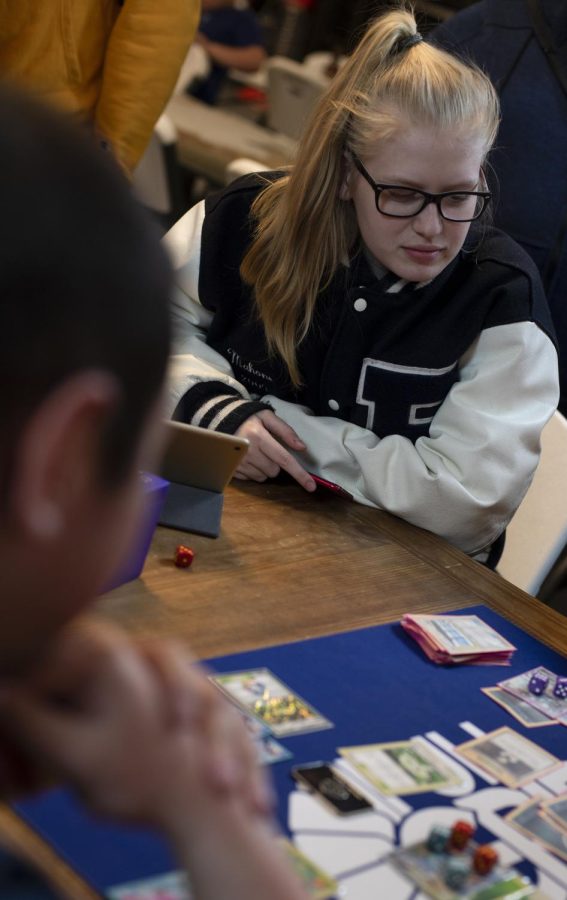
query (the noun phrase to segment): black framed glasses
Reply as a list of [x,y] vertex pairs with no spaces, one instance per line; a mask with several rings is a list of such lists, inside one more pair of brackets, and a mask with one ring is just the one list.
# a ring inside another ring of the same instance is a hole
[[493,195],[487,191],[450,191],[434,194],[419,189],[390,184],[376,183],[357,156],[351,153],[352,159],[357,169],[374,191],[376,208],[382,215],[399,218],[410,218],[416,216],[430,203],[434,203],[441,217],[446,220],[456,222],[469,222],[478,219],[484,212]]

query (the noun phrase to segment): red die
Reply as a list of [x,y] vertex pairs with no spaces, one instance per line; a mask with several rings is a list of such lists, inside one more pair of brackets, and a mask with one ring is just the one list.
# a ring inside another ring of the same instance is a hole
[[481,875],[487,875],[494,867],[498,861],[498,854],[491,845],[479,845],[475,851],[473,859],[474,870]]
[[453,825],[451,829],[450,842],[451,847],[458,850],[463,850],[467,845],[471,837],[473,836],[475,829],[469,822],[462,820],[458,820]]
[[186,568],[192,564],[194,557],[194,551],[190,548],[183,545],[178,545],[175,552],[174,562],[177,567]]

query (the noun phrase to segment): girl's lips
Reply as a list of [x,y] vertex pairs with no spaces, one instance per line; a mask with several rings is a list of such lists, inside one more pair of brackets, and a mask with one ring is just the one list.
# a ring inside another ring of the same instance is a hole
[[430,263],[436,261],[439,255],[442,251],[442,248],[438,247],[403,247],[404,251],[413,261],[424,263]]

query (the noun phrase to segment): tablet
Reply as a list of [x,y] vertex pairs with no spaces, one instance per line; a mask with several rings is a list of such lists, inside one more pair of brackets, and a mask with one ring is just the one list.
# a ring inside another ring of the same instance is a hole
[[166,421],[167,432],[165,448],[160,473],[170,484],[159,521],[160,525],[212,537],[219,536],[223,505],[223,491],[246,452],[249,442],[245,439],[173,421]]
[[174,421],[169,420],[165,423],[167,431],[165,449],[159,474],[169,481],[214,492],[221,493],[230,480],[235,470],[246,454],[249,444],[246,439]]

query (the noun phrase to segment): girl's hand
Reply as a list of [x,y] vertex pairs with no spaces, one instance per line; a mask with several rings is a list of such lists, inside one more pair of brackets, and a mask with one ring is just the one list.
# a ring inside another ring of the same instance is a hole
[[238,436],[247,438],[251,445],[244,459],[235,472],[235,478],[262,482],[269,478],[274,478],[283,470],[293,477],[306,491],[316,490],[316,484],[309,474],[285,448],[282,443],[294,450],[302,451],[307,448],[293,429],[273,412],[268,409],[252,416],[244,422],[236,432]]

